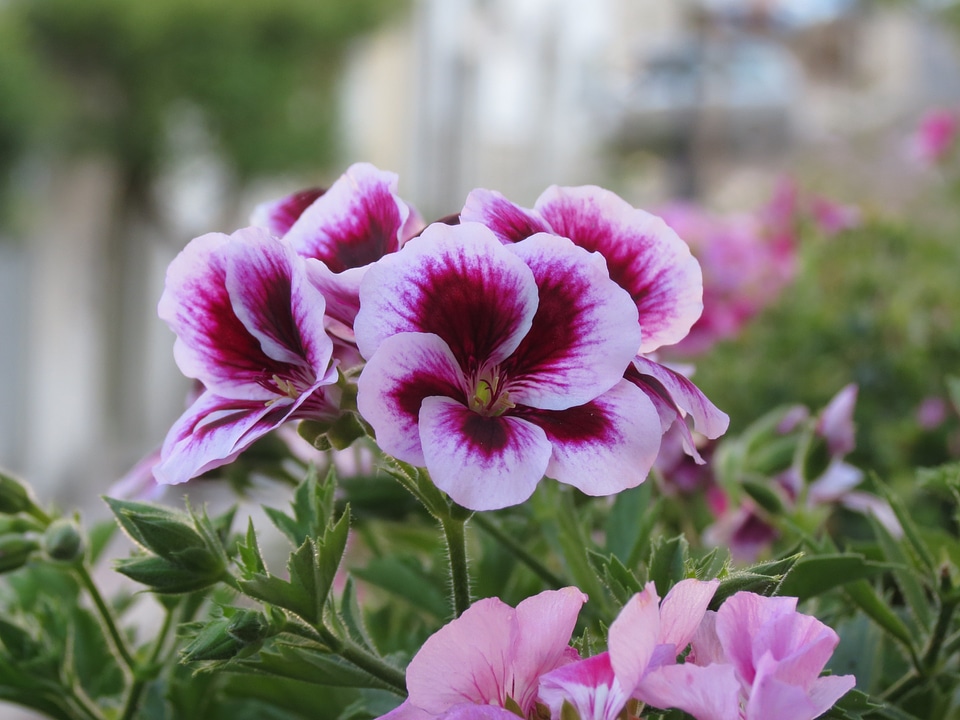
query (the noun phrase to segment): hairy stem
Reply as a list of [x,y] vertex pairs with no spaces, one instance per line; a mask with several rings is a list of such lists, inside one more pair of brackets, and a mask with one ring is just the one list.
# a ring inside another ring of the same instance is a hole
[[471,605],[470,583],[465,538],[465,525],[466,519],[452,510],[450,514],[440,520],[446,542],[450,567],[452,597],[455,617],[461,616]]
[[119,631],[111,610],[104,600],[85,565],[78,563],[75,570],[82,584],[95,604],[99,616],[102,623],[109,635],[116,653],[126,667],[129,672],[136,676],[138,668],[137,664],[128,648],[125,640]]

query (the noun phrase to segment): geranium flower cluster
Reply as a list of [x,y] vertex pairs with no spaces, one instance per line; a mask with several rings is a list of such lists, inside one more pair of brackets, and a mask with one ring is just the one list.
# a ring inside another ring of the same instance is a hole
[[685,243],[662,220],[597,187],[550,188],[527,210],[486,189],[471,192],[457,217],[427,225],[413,207],[397,196],[397,176],[357,163],[326,191],[310,190],[258,207],[252,226],[228,235],[212,233],[193,240],[170,266],[158,312],[176,334],[175,357],[182,371],[202,384],[203,392],[171,429],[154,472],[160,483],[180,483],[232,460],[255,441],[287,422],[307,419],[332,424],[343,412],[359,411],[385,453],[428,470],[435,484],[461,505],[478,511],[523,503],[545,474],[591,495],[609,495],[642,483],[657,456],[662,434],[675,424],[687,440],[692,426],[710,439],[724,433],[728,420],[686,377],[658,363],[650,353],[682,340],[702,310],[702,271]]
[[811,720],[824,712],[856,684],[853,676],[820,676],[839,640],[836,633],[817,619],[796,611],[796,598],[762,596],[742,591],[727,599],[716,612],[706,610],[720,582],[689,579],[678,582],[661,602],[653,582],[631,598],[610,626],[607,651],[583,659],[568,643],[586,596],[574,587],[540,593],[519,603],[515,609],[494,598],[481,600],[428,639],[407,669],[408,699],[383,720],[507,720],[521,718],[604,720],[638,716],[645,704],[660,709],[680,709],[699,720]]

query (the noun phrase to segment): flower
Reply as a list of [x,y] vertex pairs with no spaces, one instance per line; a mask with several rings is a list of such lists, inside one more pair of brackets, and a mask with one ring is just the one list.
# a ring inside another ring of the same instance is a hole
[[932,109],[921,118],[909,142],[908,151],[911,156],[920,163],[927,166],[936,164],[944,160],[955,145],[960,127],[960,117],[956,111],[945,109]]
[[[652,401],[662,415],[664,431],[676,422],[686,427],[686,417],[691,417],[695,429],[711,439],[725,432],[729,420],[685,376],[657,363],[650,353],[681,341],[701,314],[703,286],[700,266],[685,243],[659,217],[633,207],[613,192],[594,186],[570,187],[551,186],[539,197],[532,209],[520,207],[494,191],[478,189],[470,193],[460,215],[461,222],[480,222],[493,230],[502,243],[515,243],[542,231],[567,238],[588,251],[600,253],[606,260],[611,279],[627,291],[636,306],[642,333],[633,365],[626,377]],[[684,448],[698,458],[693,441],[686,430]]]
[[314,271],[314,281],[323,293],[327,302],[328,327],[338,339],[353,342],[352,324],[359,308],[359,284],[367,268],[384,255],[395,252],[423,229],[424,223],[417,211],[396,194],[398,179],[396,174],[380,170],[368,163],[355,163],[327,190],[309,189],[257,206],[251,219],[254,224],[268,229],[303,256],[320,261],[319,267]]
[[336,389],[337,371],[332,358],[333,344],[324,329],[325,302],[306,261],[263,229],[246,228],[229,236],[215,233],[196,238],[171,262],[158,312],[176,334],[174,356],[183,374],[200,381],[205,389],[169,431],[154,473],[159,482],[174,485],[229,462],[256,440],[289,420],[306,418],[329,419],[337,415]]
[[421,236],[370,267],[360,287],[361,308],[354,325],[359,348],[368,361],[358,381],[358,409],[373,427],[381,449],[404,461],[428,468],[435,484],[465,508],[487,510],[518,504],[529,497],[544,474],[592,495],[608,495],[641,483],[655,459],[661,434],[659,415],[645,395],[622,377],[641,339],[634,302],[609,277],[602,257],[577,247],[566,239],[543,233],[504,247],[489,229],[477,223],[437,224],[429,226]]
[[[708,692],[723,693],[729,684],[710,674],[711,668],[730,666],[736,678],[737,698],[734,704],[719,704],[709,715],[687,710],[699,720],[709,717],[721,720],[812,720],[822,714],[855,685],[853,675],[819,677],[839,641],[836,632],[815,618],[796,611],[797,598],[788,597],[766,597],[746,592],[740,592],[727,599],[715,613],[708,611],[693,638],[691,651],[682,669]],[[657,687],[657,699],[649,701],[661,707],[685,707],[674,703],[685,698],[685,687],[678,677],[672,677]]]
[[521,601],[515,609],[496,598],[478,600],[460,616],[439,630],[427,640],[411,661],[406,672],[408,698],[400,707],[384,716],[385,720],[415,720],[437,716],[468,718],[495,718],[503,714],[475,706],[495,708],[517,707],[524,717],[530,717],[537,701],[538,685],[542,675],[576,660],[579,656],[569,643],[580,609],[587,598],[578,588],[569,587],[554,591],[546,591]]
[[[676,664],[676,659],[690,643],[719,584],[717,580],[705,581],[687,579],[675,584],[661,604],[653,582],[647,584],[643,591],[630,599],[610,626],[607,652],[563,666],[544,675],[540,680],[540,701],[549,708],[552,718],[560,718],[564,703],[571,705],[578,713],[581,720],[616,720],[632,697],[646,701],[646,686],[658,687],[662,679],[658,680],[664,669]],[[694,688],[690,688],[689,699],[707,700]],[[662,706],[687,708],[693,706],[689,700],[685,705]]]

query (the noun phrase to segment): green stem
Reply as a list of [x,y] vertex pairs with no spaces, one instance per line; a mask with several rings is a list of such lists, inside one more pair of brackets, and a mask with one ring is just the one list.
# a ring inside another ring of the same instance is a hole
[[470,583],[466,550],[465,531],[465,523],[469,513],[463,516],[464,510],[452,504],[451,511],[447,516],[440,518],[440,522],[446,541],[450,566],[452,595],[455,617],[460,617],[471,605]]
[[473,522],[482,530],[512,554],[517,559],[526,566],[553,589],[558,589],[563,587],[567,584],[492,521],[484,515],[476,514],[473,518]]
[[75,569],[82,583],[96,606],[99,616],[111,639],[116,653],[130,672],[136,677],[137,671],[137,664],[129,650],[123,637],[118,629],[112,612],[104,600],[85,565],[79,563]]
[[309,627],[298,622],[291,621],[284,624],[283,631],[303,637],[319,644],[327,651],[336,654],[380,680],[392,690],[403,696],[407,694],[405,673],[382,659],[350,641],[341,639],[324,626],[317,628]]
[[935,667],[948,632],[952,623],[953,617],[960,600],[942,600],[936,623],[930,637],[927,648],[921,660],[920,672],[926,677]]
[[163,623],[156,638],[154,646],[146,663],[134,673],[134,679],[127,696],[121,720],[132,720],[139,708],[140,699],[145,688],[147,680],[146,672],[151,672],[158,660],[173,624],[173,613],[171,609],[166,609]]

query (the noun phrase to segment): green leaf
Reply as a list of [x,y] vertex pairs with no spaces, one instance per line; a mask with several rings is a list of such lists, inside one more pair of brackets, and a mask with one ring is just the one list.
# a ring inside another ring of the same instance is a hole
[[874,588],[865,580],[860,579],[848,584],[845,588],[845,592],[860,609],[883,629],[910,649],[915,652],[914,637],[902,620],[891,609],[890,604],[879,596]]
[[749,478],[743,478],[741,481],[741,486],[746,493],[764,510],[773,515],[779,515],[784,513],[784,503],[783,499],[777,491],[770,485],[768,481]]
[[884,525],[877,521],[873,514],[868,514],[867,518],[883,552],[885,559],[896,566],[891,573],[902,594],[922,629],[928,630],[932,627],[933,617],[930,601],[921,581],[917,564],[908,554],[902,544],[892,537]]
[[618,557],[622,563],[628,567],[634,567],[639,560],[644,545],[648,542],[650,533],[657,517],[656,508],[651,506],[652,488],[653,483],[648,481],[636,487],[617,494],[607,520],[606,527],[605,547],[606,551]]
[[249,518],[245,540],[237,545],[238,555],[238,561],[245,578],[249,578],[257,574],[266,574],[266,568],[260,551],[255,529],[253,523],[252,518]]
[[648,580],[654,582],[659,595],[664,596],[675,583],[685,578],[689,546],[686,540],[681,534],[670,539],[658,538],[653,544],[648,565]]
[[725,600],[741,590],[762,595],[770,595],[776,591],[782,580],[782,576],[755,573],[747,571],[739,571],[722,578],[720,583],[709,605],[709,609],[716,611]]
[[937,569],[935,560],[932,552],[923,539],[912,517],[909,513],[902,498],[894,493],[887,485],[874,475],[873,480],[881,495],[890,505],[903,530],[906,540],[921,562],[929,572],[935,573]]
[[148,586],[155,592],[166,594],[181,594],[204,589],[219,582],[221,576],[186,569],[164,558],[153,556],[141,556],[116,560],[114,569],[135,581]]
[[784,579],[777,591],[778,596],[795,596],[803,600],[819,595],[836,587],[874,576],[894,568],[891,564],[868,561],[859,555],[852,554],[809,555],[798,560],[791,571]]
[[372,559],[365,568],[359,568],[352,571],[355,576],[366,582],[381,588],[409,602],[419,610],[426,612],[438,620],[444,620],[450,617],[451,609],[447,590],[444,584],[424,571],[416,559],[401,556]]

